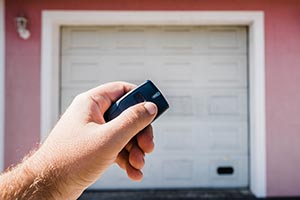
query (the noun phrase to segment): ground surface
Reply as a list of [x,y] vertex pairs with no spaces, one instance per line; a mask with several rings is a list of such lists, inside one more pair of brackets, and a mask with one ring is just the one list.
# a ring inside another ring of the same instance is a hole
[[218,200],[243,199],[248,200],[252,200],[256,199],[249,191],[248,189],[226,189],[222,190],[218,189],[219,190],[213,189],[187,189],[183,190],[141,190],[117,191],[113,190],[109,191],[85,191],[79,200],[99,200],[97,199],[104,200],[192,200],[201,199]]

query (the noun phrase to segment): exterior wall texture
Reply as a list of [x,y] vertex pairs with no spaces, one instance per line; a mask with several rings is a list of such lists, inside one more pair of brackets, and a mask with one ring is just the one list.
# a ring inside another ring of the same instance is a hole
[[[153,10],[192,10],[205,11],[214,10],[265,11],[265,48],[266,70],[266,86],[267,158],[267,196],[300,196],[300,175],[297,171],[300,167],[300,122],[299,118],[300,108],[300,95],[299,91],[300,71],[300,1],[296,0],[246,0],[242,1],[230,0],[209,0],[205,1],[185,0],[90,0],[83,1],[77,0],[70,1],[32,0],[24,1],[18,0],[6,0],[5,5],[6,52],[5,87],[5,162],[6,167],[19,161],[29,151],[39,143],[40,129],[40,76],[41,54],[41,10]],[[15,16],[26,15],[29,19],[29,28],[31,32],[31,37],[28,41],[20,39],[17,34],[15,24]]]

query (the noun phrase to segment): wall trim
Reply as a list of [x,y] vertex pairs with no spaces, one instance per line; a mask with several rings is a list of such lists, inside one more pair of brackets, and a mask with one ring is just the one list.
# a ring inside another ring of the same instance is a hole
[[265,53],[264,48],[264,13],[260,11],[52,11],[44,10],[42,13],[42,58],[41,81],[41,138],[44,139],[59,117],[59,67],[60,26],[67,25],[245,25],[249,27],[249,87],[250,123],[250,189],[256,197],[266,197],[266,138],[265,117],[266,113],[265,104],[265,62],[264,57]]
[[5,13],[5,7],[4,0],[0,0],[0,172],[4,170],[4,148],[5,135],[5,131],[4,127],[5,123],[5,105],[4,107],[5,101]]

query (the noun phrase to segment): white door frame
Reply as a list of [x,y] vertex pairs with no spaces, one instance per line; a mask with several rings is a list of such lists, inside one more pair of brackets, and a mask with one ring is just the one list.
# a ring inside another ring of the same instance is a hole
[[46,10],[42,12],[42,58],[41,81],[41,138],[44,139],[59,118],[59,88],[60,48],[60,27],[64,25],[162,25],[245,25],[249,27],[249,87],[250,123],[250,190],[258,197],[266,197],[266,140],[265,117],[265,64],[264,57],[265,53],[264,48],[264,13],[260,11],[160,11],[48,11]]
[[4,15],[5,7],[4,0],[0,0],[0,172],[3,171],[4,167],[4,147],[5,131],[4,127],[5,115],[5,108],[4,104],[5,100],[5,50],[5,13]]

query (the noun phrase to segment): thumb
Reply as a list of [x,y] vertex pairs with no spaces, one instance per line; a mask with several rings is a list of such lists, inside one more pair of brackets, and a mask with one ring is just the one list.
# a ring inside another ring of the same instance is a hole
[[128,108],[124,111],[117,117],[109,122],[105,124],[106,127],[109,132],[109,137],[114,145],[113,149],[120,151],[136,134],[142,130],[152,122],[157,113],[157,108],[155,104],[151,102],[144,102],[146,103],[141,103]]

